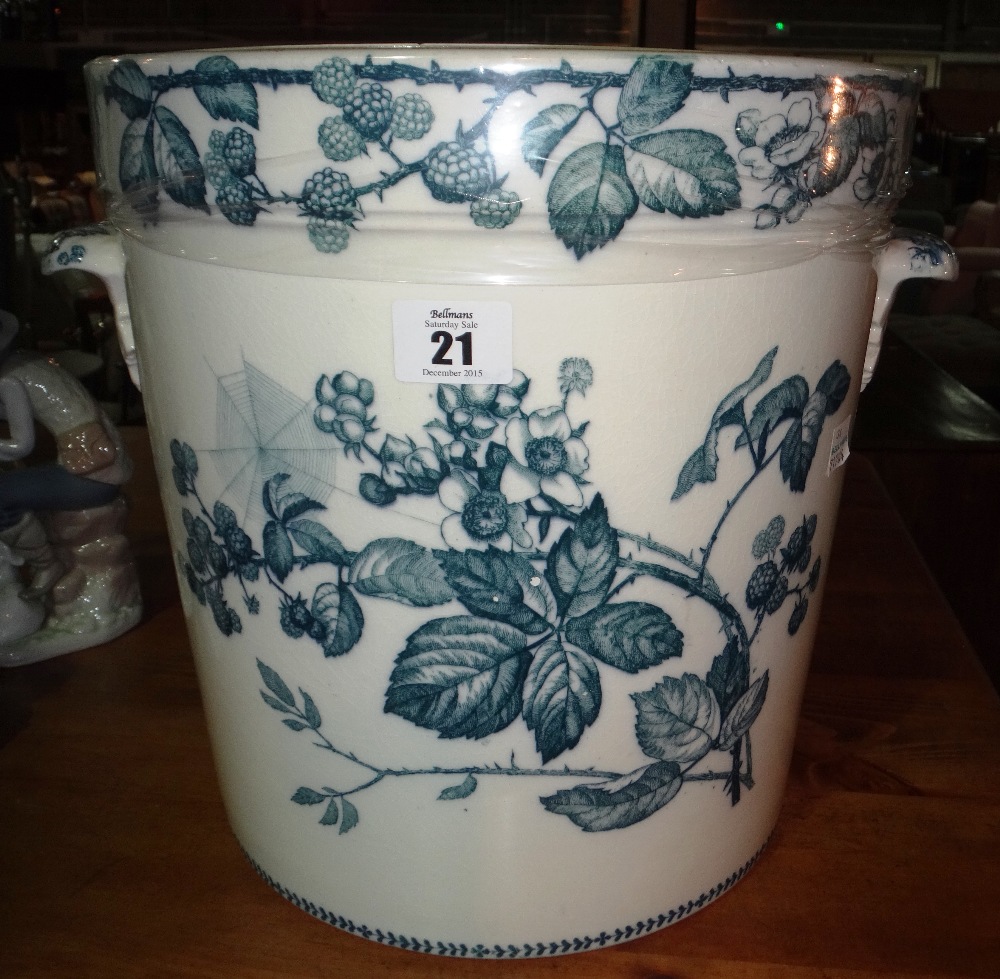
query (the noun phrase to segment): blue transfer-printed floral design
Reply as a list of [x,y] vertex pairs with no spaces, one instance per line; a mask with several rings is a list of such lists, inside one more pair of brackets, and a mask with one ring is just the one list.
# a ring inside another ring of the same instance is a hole
[[[473,225],[490,232],[501,231],[519,219],[524,198],[499,169],[491,144],[491,119],[512,94],[530,93],[542,107],[520,132],[521,157],[544,187],[551,232],[579,259],[614,240],[640,210],[682,218],[709,218],[742,208],[753,209],[758,230],[798,221],[815,201],[847,183],[865,204],[897,193],[901,176],[894,97],[915,95],[913,83],[877,74],[844,79],[790,78],[754,75],[697,76],[682,58],[655,53],[637,57],[627,73],[580,71],[568,63],[507,74],[490,69],[446,70],[432,60],[425,68],[408,61],[353,62],[342,56],[329,57],[310,70],[242,68],[226,55],[208,55],[192,70],[147,76],[138,62],[120,59],[106,78],[105,95],[129,120],[122,136],[118,172],[123,193],[147,220],[156,220],[161,190],[177,204],[211,214],[211,204],[230,223],[250,228],[264,211],[294,207],[312,244],[319,252],[335,254],[346,249],[369,209],[388,205],[394,186],[408,180],[422,181],[430,199],[446,207],[465,208]],[[261,174],[254,133],[261,125],[256,89],[306,85],[331,112],[316,129],[316,167],[300,187],[276,189]],[[713,95],[727,104],[732,94],[759,92],[762,106],[741,110],[724,132],[676,126],[671,121],[693,95]],[[459,89],[473,84],[492,90],[477,118],[460,120],[446,132],[435,108],[434,88]],[[204,112],[237,125],[213,130],[205,146],[196,145],[188,126],[163,98],[181,89],[192,89]],[[580,94],[568,101],[545,104],[545,94],[568,89]],[[575,147],[559,164],[550,163],[559,145],[572,136]],[[432,134],[438,121],[438,140],[427,150],[416,142]]]
[[738,153],[739,162],[772,188],[770,200],[757,207],[756,227],[761,229],[798,221],[816,198],[826,195],[857,173],[852,185],[855,198],[865,203],[891,195],[899,177],[899,146],[896,134],[896,114],[876,91],[853,92],[846,82],[835,80],[818,99],[800,98],[785,111],[766,116],[757,108],[741,112],[736,123],[737,136],[745,148]]
[[[775,516],[745,544],[756,565],[745,584],[715,580],[711,557],[731,515],[755,480],[775,465],[791,493],[803,492],[825,421],[839,409],[851,384],[845,365],[835,360],[813,385],[799,374],[770,384],[776,347],[718,403],[706,432],[677,475],[673,501],[716,479],[722,429],[736,428],[732,451],[745,458],[744,470],[703,547],[689,553],[614,525],[601,493],[589,483],[588,421],[579,418],[580,400],[597,380],[587,359],[567,357],[558,369],[559,404],[532,404],[530,380],[518,370],[507,385],[437,386],[437,414],[413,435],[381,434],[375,423],[376,390],[370,381],[346,370],[317,378],[313,424],[359,466],[358,493],[371,506],[384,509],[409,496],[440,522],[441,547],[432,549],[400,536],[373,539],[356,552],[344,547],[321,503],[294,488],[284,472],[266,479],[262,487],[265,522],[244,529],[228,504],[203,500],[198,491],[198,453],[177,439],[170,446],[176,490],[194,505],[181,511],[188,538],[178,560],[190,588],[226,637],[242,632],[258,614],[277,615],[283,633],[330,660],[352,653],[381,601],[429,610],[387,669],[383,711],[449,739],[481,740],[522,722],[533,735],[538,758],[529,764],[395,767],[330,740],[313,696],[286,683],[282,664],[257,663],[263,700],[292,732],[308,732],[310,745],[352,763],[358,776],[345,785],[295,788],[290,801],[320,810],[319,822],[347,833],[359,823],[358,800],[368,788],[387,779],[433,780],[443,803],[472,796],[482,779],[531,778],[552,788],[539,802],[588,832],[618,829],[651,817],[690,783],[720,782],[733,806],[753,787],[750,733],[767,697],[768,673],[755,670],[751,651],[761,632],[781,613],[789,635],[800,629],[821,576],[821,560],[812,554],[817,516]],[[636,743],[648,761],[631,772],[578,767],[564,760],[599,719],[607,676],[646,673],[684,654],[685,638],[669,613],[692,599],[705,604],[719,619],[719,651],[706,675],[662,675],[633,697]],[[628,599],[629,588],[641,578],[663,590],[660,604]],[[296,582],[315,579],[319,567],[328,579],[302,593]],[[242,612],[229,604],[239,594]]]

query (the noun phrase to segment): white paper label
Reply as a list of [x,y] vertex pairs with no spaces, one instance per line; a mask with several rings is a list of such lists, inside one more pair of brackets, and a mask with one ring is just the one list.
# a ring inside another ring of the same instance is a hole
[[832,441],[828,469],[828,476],[846,462],[850,454],[849,439],[852,417],[850,415],[846,420],[834,429],[832,436]]
[[412,382],[464,384],[507,383],[513,378],[512,329],[512,306],[507,302],[398,300],[392,306],[395,375],[398,380]]

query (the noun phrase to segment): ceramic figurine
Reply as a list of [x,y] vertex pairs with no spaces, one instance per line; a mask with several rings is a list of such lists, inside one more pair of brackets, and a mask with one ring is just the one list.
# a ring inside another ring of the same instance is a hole
[[33,633],[40,627],[45,617],[45,610],[41,601],[26,594],[17,570],[24,562],[24,558],[14,553],[8,545],[0,539],[0,650]]
[[106,642],[134,626],[142,614],[134,560],[125,533],[126,507],[120,488],[131,474],[131,464],[117,431],[81,383],[46,357],[12,350],[19,325],[13,316],[0,310],[0,416],[8,419],[9,437],[0,441],[0,464],[24,460],[35,448],[35,422],[46,427],[55,440],[58,453],[56,463],[0,468],[0,666],[17,666]]

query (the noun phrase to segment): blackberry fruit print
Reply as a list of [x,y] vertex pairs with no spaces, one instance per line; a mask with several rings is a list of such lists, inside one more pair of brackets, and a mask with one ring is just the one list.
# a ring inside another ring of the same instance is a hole
[[[537,201],[555,238],[579,261],[617,240],[636,216],[715,221],[749,209],[760,232],[802,221],[819,199],[848,189],[853,201],[880,207],[895,191],[896,130],[892,99],[913,94],[901,81],[862,75],[842,80],[843,97],[832,97],[811,79],[735,74],[701,77],[681,57],[654,53],[639,55],[626,72],[577,70],[568,60],[548,67],[505,72],[445,68],[435,61],[326,58],[308,71],[241,67],[224,55],[207,56],[190,72],[147,77],[138,62],[122,58],[108,76],[105,94],[129,120],[118,163],[123,185],[147,220],[156,221],[161,207],[158,187],[177,204],[211,212],[205,185],[222,188],[225,172],[246,183],[247,205],[236,209],[233,190],[218,204],[222,217],[248,228],[256,223],[250,216],[297,207],[309,242],[331,257],[341,252],[311,219],[340,220],[360,231],[369,208],[389,207],[395,187],[418,177],[440,205],[466,204],[472,227],[496,232],[511,226],[526,200]],[[272,185],[284,170],[262,166],[253,130],[261,130],[259,90],[306,87],[321,104],[341,110],[322,119],[316,130],[317,157],[352,166],[337,178],[354,188],[353,195],[324,192],[322,169],[292,191]],[[674,123],[673,118],[695,98],[716,98],[723,114],[732,94],[750,92],[760,103],[732,111],[728,122],[713,132]],[[190,87],[211,117],[239,123],[227,132],[216,130],[199,146],[189,125],[162,101],[174,90]],[[473,86],[482,93],[478,112],[448,122],[435,103]],[[539,102],[536,113],[515,133],[497,124],[510,104],[526,96]],[[506,184],[515,162],[521,187]],[[505,164],[497,166],[501,141]]]
[[[587,394],[601,379],[586,357],[565,357],[549,387],[562,395],[558,404],[533,403],[531,379],[518,370],[510,385],[437,385],[437,413],[416,433],[381,432],[377,423],[378,392],[370,380],[346,369],[316,379],[312,423],[357,469],[357,498],[382,511],[410,499],[438,517],[441,545],[435,548],[404,537],[380,537],[353,551],[342,543],[344,531],[320,502],[290,488],[290,475],[278,472],[260,488],[267,516],[262,527],[241,526],[230,507],[200,497],[198,455],[187,443],[172,442],[173,483],[186,502],[181,513],[190,538],[178,559],[189,588],[226,635],[246,634],[260,615],[276,616],[281,630],[304,654],[332,660],[352,655],[381,602],[421,609],[422,620],[386,665],[383,711],[449,741],[479,741],[523,724],[538,756],[532,763],[445,765],[417,768],[380,763],[328,733],[310,692],[288,693],[281,661],[257,661],[263,701],[295,732],[307,733],[312,747],[352,763],[342,782],[291,787],[293,804],[351,815],[348,830],[362,824],[369,789],[385,780],[456,779],[439,800],[469,799],[484,780],[515,779],[540,783],[539,805],[588,833],[619,830],[652,817],[692,785],[717,782],[733,807],[754,787],[751,734],[768,696],[769,673],[754,663],[754,647],[770,619],[789,608],[788,633],[800,629],[819,576],[819,558],[808,566],[818,516],[775,515],[743,543],[756,562],[743,587],[743,608],[729,582],[716,581],[711,558],[742,498],[764,474],[775,472],[793,498],[807,479],[813,456],[792,450],[813,395],[801,375],[771,383],[776,347],[721,400],[701,445],[696,446],[677,476],[674,501],[718,480],[705,454],[730,428],[746,434],[763,411],[774,413],[761,438],[732,441],[748,473],[723,506],[710,536],[695,556],[618,524],[590,475],[588,435],[601,432],[601,418],[580,418]],[[614,675],[652,676],[632,697],[636,743],[647,762],[632,771],[573,767],[571,754],[602,714]],[[684,660],[687,639],[675,616],[691,601],[702,604],[718,622],[719,646],[705,674],[662,670],[673,660]],[[825,389],[847,390],[851,376],[838,360],[821,375]],[[825,402],[824,418],[840,408],[834,397]]]

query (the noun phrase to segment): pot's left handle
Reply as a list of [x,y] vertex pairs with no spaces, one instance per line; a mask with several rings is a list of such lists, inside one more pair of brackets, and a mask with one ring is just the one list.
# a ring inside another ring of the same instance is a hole
[[140,386],[137,356],[125,283],[125,258],[118,233],[109,224],[95,224],[63,232],[56,236],[41,263],[41,271],[46,275],[73,268],[94,274],[103,281],[113,307],[118,337],[124,360],[133,384]]
[[889,241],[877,251],[874,264],[877,280],[877,289],[863,371],[861,389],[865,388],[871,379],[879,357],[889,312],[899,286],[908,279],[922,278],[952,281],[958,276],[958,261],[950,245],[938,237],[921,232],[900,228],[894,230]]

